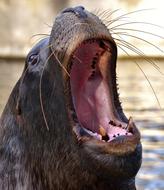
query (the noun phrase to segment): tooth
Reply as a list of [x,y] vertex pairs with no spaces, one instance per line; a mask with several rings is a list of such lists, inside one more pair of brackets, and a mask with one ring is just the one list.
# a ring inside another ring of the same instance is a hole
[[128,126],[132,124],[133,123],[133,119],[130,115],[128,122]]
[[102,136],[106,136],[107,134],[104,128],[100,125],[99,127],[99,131]]
[[129,118],[127,128],[129,132],[130,130],[131,129],[132,129],[134,125],[134,122],[132,117],[130,116]]
[[103,137],[99,134],[95,132],[95,133],[85,128],[84,129],[85,131],[93,137],[97,138],[99,140],[103,139],[101,138]]
[[85,128],[83,129],[89,133],[89,134],[93,136],[94,135],[96,134],[91,131]]

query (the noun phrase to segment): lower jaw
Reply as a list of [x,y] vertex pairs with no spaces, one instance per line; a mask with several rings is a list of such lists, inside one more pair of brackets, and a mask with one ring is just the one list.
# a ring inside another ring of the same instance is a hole
[[[97,172],[101,176],[104,174],[108,179],[113,177],[117,177],[118,182],[119,180],[119,176],[127,179],[128,178],[134,177],[137,173],[141,165],[142,159],[142,148],[141,143],[138,143],[133,149],[129,150],[128,151],[128,146],[126,149],[122,146],[120,146],[120,148],[116,147],[112,147],[112,148],[106,145],[102,145],[102,143],[98,143],[90,141],[87,141],[80,144],[80,146],[84,154],[84,159],[83,157],[84,160],[86,156],[89,160],[91,170],[93,170],[96,168],[98,169]],[[121,180],[123,178],[120,178],[120,182]]]
[[90,151],[95,151],[99,153],[108,154],[118,156],[125,155],[133,153],[136,149],[139,144],[140,146],[140,133],[134,123],[131,117],[129,122],[128,129],[130,134],[131,132],[131,135],[127,135],[127,136],[124,135],[115,137],[114,139],[106,141],[107,140],[103,140],[103,136],[102,136],[99,134],[95,134],[92,132],[91,132],[80,126],[80,124],[76,123],[77,124],[73,126],[73,131],[75,134],[80,144],[82,143],[87,149],[87,150],[90,149]]

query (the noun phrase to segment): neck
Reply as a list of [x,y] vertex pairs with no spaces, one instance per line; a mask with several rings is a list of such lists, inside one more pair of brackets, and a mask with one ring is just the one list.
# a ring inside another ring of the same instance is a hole
[[[113,180],[106,178],[99,177],[95,174],[88,171],[88,168],[84,168],[84,167],[79,160],[81,160],[81,154],[79,154],[79,150],[72,142],[67,140],[69,146],[66,148],[63,147],[63,143],[57,147],[55,145],[57,144],[52,144],[49,146],[46,144],[40,144],[40,146],[34,146],[34,143],[30,143],[32,147],[28,147],[30,150],[30,152],[26,153],[27,161],[26,165],[31,168],[27,168],[29,175],[34,182],[35,186],[39,188],[39,184],[48,189],[47,184],[43,184],[42,175],[40,175],[44,173],[44,177],[47,183],[53,185],[54,189],[81,190],[85,189],[86,190],[136,190],[135,186],[135,182],[134,178],[126,180]],[[34,140],[41,142],[40,139],[36,139],[36,135]],[[30,164],[29,163],[30,158],[32,158]],[[31,186],[30,187],[31,189],[35,189]],[[30,138],[34,139],[31,135]],[[42,150],[43,146],[45,149]],[[51,140],[51,137],[48,139]],[[56,154],[53,152],[56,151]],[[44,151],[44,156],[43,154]]]
[[[88,171],[88,167],[92,164],[89,162],[86,167],[84,167],[85,163],[89,160],[82,159],[80,155],[84,155],[74,141],[72,137],[64,134],[68,134],[68,132],[64,130],[68,130],[68,127],[62,126],[61,127],[61,123],[63,123],[63,116],[61,121],[59,127],[63,129],[63,132],[60,136],[56,136],[56,131],[51,130],[51,133],[40,126],[37,132],[34,131],[28,135],[20,130],[24,130],[23,126],[21,127],[17,126],[17,121],[13,119],[12,126],[13,129],[17,130],[17,136],[21,136],[24,140],[22,146],[26,148],[23,150],[21,149],[19,157],[22,162],[20,165],[22,165],[21,172],[25,175],[30,176],[33,183],[31,184],[27,184],[30,188],[28,189],[40,188],[40,184],[46,189],[51,189],[84,190],[136,190],[135,186],[135,182],[134,178],[132,179],[124,180],[118,176],[116,180],[112,180],[101,176],[97,176],[95,172]],[[4,113],[3,117],[2,115],[3,120],[1,120],[3,128],[10,131],[11,126],[4,122],[5,120],[5,115],[10,116]],[[7,141],[12,140],[12,137],[9,132],[9,137],[5,136]],[[22,141],[17,144],[19,149],[20,148]],[[44,132],[40,137],[39,135],[42,131],[40,130],[44,130]],[[6,167],[10,165],[8,163],[6,160]],[[22,167],[25,165],[27,166],[26,170]],[[11,113],[10,108],[6,113]],[[54,129],[60,129],[57,125]],[[44,181],[42,178],[44,173]],[[11,120],[12,118],[12,112],[11,114]],[[25,142],[31,142],[26,144]],[[62,146],[65,144],[68,146]],[[26,158],[25,160],[20,158]],[[48,188],[52,186],[54,188]],[[26,150],[31,150],[27,152]],[[82,165],[81,159],[83,161]],[[35,183],[35,188],[33,186]]]

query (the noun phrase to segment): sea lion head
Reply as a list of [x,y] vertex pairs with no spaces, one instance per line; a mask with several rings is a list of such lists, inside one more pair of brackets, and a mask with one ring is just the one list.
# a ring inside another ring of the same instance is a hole
[[103,172],[107,176],[112,176],[131,177],[136,175],[141,164],[141,153],[140,134],[131,117],[129,121],[124,114],[120,103],[117,91],[116,70],[117,50],[117,46],[105,24],[95,15],[89,12],[82,7],[67,8],[57,16],[51,32],[50,42],[52,51],[64,68],[62,72],[64,89],[66,98],[67,108],[69,114],[69,118],[72,124],[72,129],[76,135],[81,147],[83,148],[84,154],[90,160],[90,164],[95,166],[89,168],[93,171],[94,167],[102,177]]
[[[95,15],[89,12],[82,7],[75,7],[66,9],[57,15],[50,36],[37,44],[30,52],[27,57],[24,71],[17,85],[16,107],[18,118],[17,122],[24,127],[24,134],[28,135],[31,141],[31,146],[34,147],[33,141],[41,147],[47,148],[46,152],[51,151],[52,158],[60,152],[61,155],[72,151],[79,155],[80,161],[75,161],[91,174],[109,181],[109,179],[123,183],[129,180],[133,180],[141,165],[142,150],[140,140],[140,135],[139,131],[135,125],[132,118],[128,120],[124,114],[119,99],[117,88],[116,74],[117,46],[105,24]],[[43,143],[37,143],[38,140]]]

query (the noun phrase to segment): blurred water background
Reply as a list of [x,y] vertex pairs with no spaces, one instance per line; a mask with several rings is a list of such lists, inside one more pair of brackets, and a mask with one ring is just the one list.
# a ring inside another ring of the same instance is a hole
[[[137,10],[146,9],[126,16],[111,27],[117,26],[117,30],[112,33],[120,32],[113,37],[118,38],[121,32],[127,32],[132,36],[121,36],[121,38],[136,46],[143,51],[137,54],[124,48],[128,52],[129,56],[119,48],[119,59],[117,67],[118,81],[120,88],[120,97],[125,112],[128,117],[132,115],[142,133],[143,155],[143,162],[142,167],[137,176],[136,184],[139,190],[164,190],[164,76],[160,73],[164,71],[164,58],[163,54],[164,46],[164,29],[155,25],[164,25],[162,21],[164,17],[163,9],[164,3],[162,0],[151,1],[147,0],[115,0],[91,1],[87,0],[81,1],[69,0],[71,1],[63,0],[21,0],[0,0],[0,22],[1,26],[0,35],[0,115],[14,85],[20,76],[23,69],[25,56],[33,44],[50,32],[54,17],[63,7],[82,4],[90,10],[94,10],[97,13],[108,8],[112,10],[121,9],[114,13],[113,18],[117,18],[121,14]],[[151,83],[160,103],[160,107],[154,94],[147,80],[142,72],[137,65],[138,63]],[[118,25],[129,22],[136,22],[129,25],[118,26]],[[148,22],[156,24],[153,25],[137,22]],[[154,62],[160,69],[160,71],[153,66]],[[139,38],[142,38],[150,43],[139,40]],[[38,36],[31,37],[36,34],[44,34]],[[145,33],[137,30],[148,31]],[[151,35],[151,33],[158,35],[158,36]],[[138,38],[132,38],[133,35]],[[157,7],[157,10],[152,9]],[[144,54],[147,54],[146,59]],[[147,10],[151,8],[152,10]],[[151,43],[156,46],[151,45]]]

